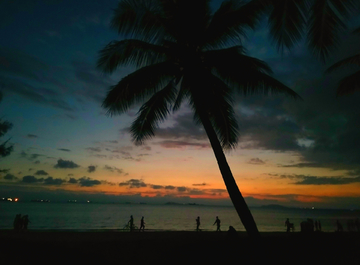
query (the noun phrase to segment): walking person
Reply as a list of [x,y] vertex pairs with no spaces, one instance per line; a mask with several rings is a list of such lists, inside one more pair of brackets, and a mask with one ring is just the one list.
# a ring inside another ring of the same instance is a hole
[[142,228],[144,232],[145,226],[144,217],[142,217],[140,223],[140,227],[139,231],[141,231]]
[[216,218],[216,219],[213,225],[217,224],[215,225],[217,225],[217,230],[215,231],[221,231],[220,228],[221,221],[220,220],[217,215]]
[[200,231],[199,226],[200,228],[200,217],[198,216],[196,220],[196,231]]
[[134,227],[134,222],[133,217],[131,214],[129,222],[130,232],[132,232]]
[[24,230],[27,230],[28,223],[31,223],[28,217],[28,215],[24,215],[22,218],[22,225]]

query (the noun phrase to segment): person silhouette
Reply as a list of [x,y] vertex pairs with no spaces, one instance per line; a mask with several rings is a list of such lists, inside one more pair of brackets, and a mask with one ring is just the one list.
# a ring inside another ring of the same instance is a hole
[[130,232],[132,232],[134,227],[134,222],[133,217],[131,214],[129,222]]
[[145,226],[144,217],[142,217],[140,223],[140,227],[139,231],[141,231],[142,228],[144,232]]
[[320,233],[322,228],[321,227],[321,223],[319,219],[318,224],[319,229]]
[[343,232],[343,227],[341,223],[340,223],[338,219],[336,222],[337,227],[337,231],[339,232]]
[[200,228],[200,217],[198,216],[196,220],[196,231],[200,231],[199,226]]
[[220,224],[221,222],[219,218],[218,217],[217,215],[216,218],[216,219],[213,225],[217,224],[215,225],[217,225],[217,230],[215,231],[221,231],[220,228]]
[[285,222],[285,225],[287,229],[286,232],[290,232],[290,222],[288,217]]
[[28,223],[31,223],[28,217],[28,215],[24,215],[22,218],[22,225],[24,230],[27,230]]

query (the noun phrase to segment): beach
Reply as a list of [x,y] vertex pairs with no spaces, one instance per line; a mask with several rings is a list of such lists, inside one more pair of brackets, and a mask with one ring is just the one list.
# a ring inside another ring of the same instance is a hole
[[33,230],[17,232],[10,230],[0,230],[0,241],[1,261],[5,261],[10,264],[20,264],[37,262],[35,264],[62,264],[67,263],[112,264],[116,263],[135,264],[232,264],[268,264],[275,262],[279,264],[360,264],[360,259],[358,252],[360,245],[360,233],[356,232],[330,233],[319,232],[319,233],[304,234],[300,232],[261,232],[261,239],[254,241],[250,240],[245,232],[238,232],[236,237],[230,237],[227,232],[217,232],[169,231],[121,232],[117,230],[107,231],[75,231]]

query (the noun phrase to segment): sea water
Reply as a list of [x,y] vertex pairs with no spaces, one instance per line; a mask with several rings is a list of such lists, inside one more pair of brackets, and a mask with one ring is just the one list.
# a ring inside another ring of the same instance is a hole
[[[122,230],[129,220],[131,215],[133,215],[135,225],[140,227],[140,219],[144,215],[145,225],[145,229],[149,231],[159,231],[163,230],[176,231],[194,231],[196,227],[196,223],[195,219],[199,216],[201,222],[200,229],[204,231],[215,231],[217,226],[213,224],[217,215],[221,221],[221,229],[226,232],[231,224],[238,231],[245,231],[243,226],[233,206],[182,205],[161,205],[139,204],[111,204],[89,203],[60,203],[4,202],[0,204],[0,229],[12,229],[14,219],[16,214],[29,215],[30,224],[27,229],[40,230]],[[343,224],[345,231],[348,220],[354,220],[360,217],[360,211],[342,210],[308,209],[297,209],[291,208],[277,209],[257,207],[250,209],[260,232],[274,232],[286,230],[285,223],[286,218],[289,218],[291,223],[294,223],[295,231],[300,231],[300,223],[308,218],[320,221],[322,226],[322,231],[328,232],[332,232],[336,230],[336,220]]]

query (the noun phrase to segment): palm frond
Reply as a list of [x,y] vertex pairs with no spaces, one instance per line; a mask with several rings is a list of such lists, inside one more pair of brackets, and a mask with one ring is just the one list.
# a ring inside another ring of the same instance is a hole
[[211,13],[210,6],[210,0],[186,0],[176,1],[160,0],[162,3],[165,16],[165,22],[164,24],[169,35],[173,36],[177,43],[189,44],[198,43],[200,38],[202,38],[204,32],[210,18]]
[[251,95],[255,94],[272,95],[283,94],[290,97],[294,99],[302,99],[297,93],[279,81],[272,77],[264,73],[257,71],[253,71],[249,70],[244,72],[227,76],[225,83],[229,84],[229,86],[233,86],[238,92],[244,95]]
[[155,93],[171,80],[179,74],[179,70],[177,66],[170,62],[165,62],[150,66],[144,67],[123,78],[119,83],[111,87],[102,105],[106,109],[109,115],[121,114],[127,111],[134,103],[141,103],[146,99]]
[[360,71],[358,71],[344,78],[340,81],[339,86],[337,90],[337,96],[341,96],[351,94],[357,91],[360,91]]
[[329,1],[325,0],[315,0],[310,12],[309,22],[309,26],[308,39],[309,46],[312,50],[314,55],[321,59],[323,62],[327,58],[332,48],[337,47],[339,42],[339,31],[346,28],[346,26],[344,22],[345,18],[343,16],[347,14],[344,10],[347,10],[347,4],[352,1],[338,1],[333,0]]
[[238,141],[239,131],[238,123],[232,106],[232,98],[230,93],[231,89],[223,82],[216,77],[212,75],[208,77],[213,85],[210,95],[214,98],[208,101],[213,102],[213,103],[209,105],[209,117],[212,124],[217,134],[219,140],[221,144],[224,149],[232,149],[236,147]]
[[223,2],[219,9],[214,14],[204,36],[202,44],[204,48],[209,49],[223,47],[233,44],[238,44],[241,40],[241,38],[246,36],[246,31],[249,29],[254,29],[262,16],[266,8],[266,0],[254,0],[247,3],[237,0],[229,0]]
[[165,88],[154,94],[147,102],[143,104],[138,113],[138,116],[132,124],[130,130],[133,140],[137,144],[142,144],[146,140],[154,136],[154,130],[158,127],[158,123],[164,121],[169,113],[171,105],[175,99],[176,95],[176,88],[174,83],[172,79]]
[[225,76],[232,73],[234,74],[251,69],[251,70],[258,71],[270,74],[272,71],[266,62],[249,56],[244,55],[245,49],[241,46],[235,46],[230,48],[218,50],[208,51],[203,53],[204,61],[207,66],[212,69],[218,74]]
[[276,44],[278,50],[284,50],[284,47],[291,48],[302,39],[302,37],[306,22],[305,16],[307,13],[307,4],[308,0],[286,1],[288,0],[274,0],[273,3],[273,9],[268,19],[270,27],[270,34],[273,40]]
[[184,81],[183,76],[182,79],[177,82],[181,84],[181,85],[176,97],[176,99],[173,106],[173,110],[174,112],[178,110],[179,109],[181,105],[184,100],[185,99],[189,97],[189,89],[186,83],[188,82]]
[[329,73],[341,67],[349,65],[354,64],[358,66],[360,66],[360,54],[357,54],[357,55],[349,57],[345,59],[341,60],[338,62],[329,67],[326,71],[326,73]]
[[357,28],[351,33],[356,34],[360,34],[360,27],[358,28]]
[[158,0],[120,0],[117,7],[114,12],[111,22],[111,27],[117,30],[118,34],[123,37],[130,38],[145,40],[149,42],[155,42],[160,39],[165,35],[163,24],[161,7]]
[[137,68],[150,65],[162,61],[166,60],[166,49],[160,45],[156,45],[148,43],[143,41],[131,39],[119,41],[112,41],[102,49],[99,53],[99,57],[97,61],[97,67],[103,71],[107,73],[111,73],[116,70],[120,66],[126,66],[131,65],[137,67]]

